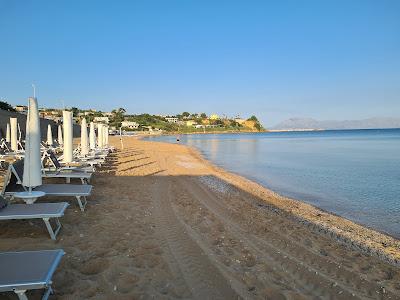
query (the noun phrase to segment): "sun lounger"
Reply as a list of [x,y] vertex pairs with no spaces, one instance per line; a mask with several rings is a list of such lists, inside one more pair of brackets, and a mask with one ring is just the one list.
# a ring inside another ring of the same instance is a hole
[[[79,168],[77,167],[73,168],[69,168],[61,167],[57,159],[51,151],[47,151],[42,157],[42,177],[47,178],[66,178],[66,182],[69,183],[72,178],[76,178],[81,180],[82,184],[86,184],[89,183],[93,173],[91,168]],[[53,166],[53,168],[49,168],[45,167],[47,159]]]
[[73,171],[86,172],[91,173],[95,171],[95,168],[92,166],[62,166],[62,165],[58,159],[53,151],[50,150],[45,152],[44,153],[42,157],[42,163],[44,166],[44,161],[47,157],[51,163],[56,171],[73,170]]
[[[58,184],[44,184],[33,189],[33,191],[42,191],[48,196],[71,197],[75,197],[82,212],[84,210],[87,203],[86,197],[91,195],[92,185]],[[23,160],[19,160],[13,164],[10,164],[6,175],[5,186],[3,189],[3,193],[5,196],[13,198],[15,193],[26,191],[25,187],[21,185],[22,181],[23,173]]]
[[7,151],[7,149],[5,148],[1,148],[0,151],[0,157],[4,159],[7,158],[19,158],[24,157],[24,153],[18,152]]
[[14,292],[18,296],[20,300],[24,300],[28,299],[25,293],[29,290],[45,289],[42,299],[46,300],[52,292],[51,283],[52,285],[52,277],[64,254],[65,254],[63,250],[59,249],[57,250],[25,251],[19,252],[10,252],[0,253],[0,292]]
[[[46,203],[24,204],[10,204],[0,210],[0,220],[32,219],[42,219],[44,222],[51,238],[55,240],[61,228],[61,224],[59,218],[63,216],[65,211],[69,204],[65,202],[58,203]],[[50,222],[50,219],[55,219],[56,227],[54,230]]]
[[47,178],[65,178],[67,183],[70,183],[71,178],[72,179],[80,179],[83,185],[89,183],[92,175],[92,173],[86,172],[77,172],[73,170],[68,170],[52,171],[42,170],[42,177]]
[[2,140],[0,146],[0,148],[4,150],[5,152],[9,154],[11,153],[20,154],[25,152],[25,148],[24,150],[23,146],[19,140],[17,142],[17,148],[19,148],[15,151],[12,150],[11,146],[12,145],[4,140]]

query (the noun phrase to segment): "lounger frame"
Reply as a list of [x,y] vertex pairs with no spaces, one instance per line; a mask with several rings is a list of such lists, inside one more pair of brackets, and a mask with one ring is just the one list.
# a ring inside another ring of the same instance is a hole
[[[56,240],[58,234],[62,226],[59,218],[63,216],[65,211],[69,204],[65,202],[57,203],[60,207],[58,208],[58,212],[52,213],[37,213],[25,214],[21,213],[11,214],[4,214],[2,209],[0,212],[0,220],[6,220],[29,219],[42,219],[44,222],[49,234],[52,240]],[[46,205],[50,203],[40,203],[38,204],[9,204],[8,207],[4,208],[4,211],[7,211],[7,208],[12,207],[26,207],[38,205]],[[55,220],[55,227],[54,229],[50,222],[50,218]]]
[[0,292],[13,292],[17,295],[20,300],[28,300],[26,293],[28,290],[45,289],[45,291],[42,297],[42,300],[48,300],[49,295],[53,293],[51,286],[52,282],[52,277],[63,256],[66,253],[60,249],[58,250],[50,250],[34,251],[12,252],[0,253],[0,260],[8,257],[12,258],[14,256],[28,256],[32,254],[38,253],[42,253],[47,252],[56,254],[46,274],[45,278],[36,280],[36,281],[4,284],[0,284]]

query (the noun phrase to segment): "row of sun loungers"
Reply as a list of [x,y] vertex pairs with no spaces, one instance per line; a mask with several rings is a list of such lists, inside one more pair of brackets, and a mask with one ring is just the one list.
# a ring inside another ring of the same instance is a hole
[[[47,299],[52,292],[52,276],[59,264],[64,253],[63,249],[53,250],[10,252],[0,253],[0,292],[14,292],[22,300],[28,299],[26,294],[28,290],[44,289],[43,299]],[[22,181],[24,165],[24,160],[20,154],[2,151],[1,155],[13,156],[20,159],[9,165],[5,177],[5,183],[0,195],[0,221],[24,219],[25,220],[42,219],[51,239],[55,241],[62,227],[60,220],[70,203],[64,201],[53,203],[42,203],[26,204],[12,203],[16,193],[25,191]],[[61,199],[75,198],[82,212],[84,211],[87,204],[87,197],[91,195],[93,187],[89,184],[96,167],[104,163],[107,155],[111,149],[104,150],[87,157],[79,159],[79,155],[76,156],[79,166],[67,166],[55,156],[54,149],[46,149],[42,158],[42,178],[65,178],[69,183],[71,179],[80,179],[82,184],[70,184],[46,183],[33,189],[35,191],[42,191],[47,196],[59,197]]]

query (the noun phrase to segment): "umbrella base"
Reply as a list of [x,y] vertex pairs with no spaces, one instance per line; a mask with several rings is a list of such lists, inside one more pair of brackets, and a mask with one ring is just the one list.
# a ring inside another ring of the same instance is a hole
[[33,204],[37,199],[37,198],[45,196],[45,192],[39,191],[27,191],[25,192],[14,193],[16,194],[12,195],[16,198],[22,199],[26,204]]

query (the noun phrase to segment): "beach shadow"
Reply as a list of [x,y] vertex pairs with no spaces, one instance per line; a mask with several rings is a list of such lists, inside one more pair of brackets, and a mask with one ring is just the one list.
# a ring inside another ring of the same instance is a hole
[[162,173],[166,171],[166,169],[162,169],[164,170],[160,170],[147,174],[142,176],[151,176],[156,175]]
[[134,162],[146,159],[147,159],[151,158],[147,156],[145,157],[143,157],[139,158],[126,161],[120,162],[119,165],[128,164],[126,163]]
[[156,163],[155,161],[150,161],[152,162],[145,163],[135,166],[130,167],[125,169],[119,170],[122,172],[123,172],[135,169],[146,166]]
[[122,158],[131,157],[132,155],[136,155],[143,154],[146,152],[144,151],[132,151],[130,152],[121,152],[124,153],[119,156]]

